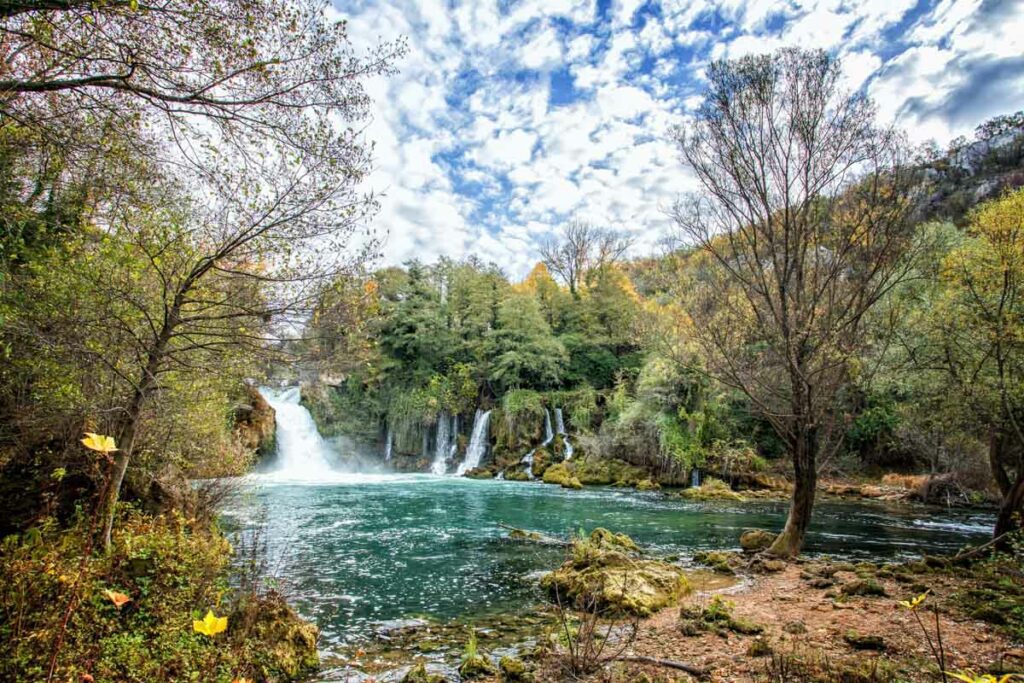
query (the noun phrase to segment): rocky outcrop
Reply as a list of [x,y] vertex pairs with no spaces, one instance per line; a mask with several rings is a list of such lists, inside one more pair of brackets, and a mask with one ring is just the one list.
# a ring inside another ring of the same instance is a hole
[[720,480],[708,477],[702,485],[685,489],[679,493],[680,496],[689,500],[699,501],[718,500],[726,500],[743,501],[744,499],[742,495],[734,491],[724,482]]
[[270,454],[274,451],[276,426],[275,419],[275,411],[254,386],[247,385],[245,389],[245,402],[235,406],[235,423],[234,432],[239,443],[244,447],[256,452],[262,457]]
[[569,558],[561,567],[541,578],[541,585],[554,602],[580,609],[594,609],[607,614],[629,614],[645,616],[676,603],[681,596],[692,590],[681,568],[663,561],[643,557],[636,545],[628,536],[612,533],[604,529],[597,529],[587,538],[576,539],[572,545]]
[[565,463],[558,463],[547,468],[544,473],[543,478],[544,483],[560,485],[562,488],[575,489],[582,489],[583,485],[578,478],[573,475]]
[[315,625],[302,620],[277,592],[264,596],[244,602],[228,620],[250,640],[254,640],[263,646],[254,655],[253,665],[260,671],[260,680],[275,681],[287,681],[299,679],[319,668],[319,656],[317,648],[318,631]]

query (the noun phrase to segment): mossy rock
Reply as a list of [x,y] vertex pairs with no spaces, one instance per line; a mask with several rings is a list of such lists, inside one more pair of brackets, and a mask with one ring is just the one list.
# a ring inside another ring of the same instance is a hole
[[544,474],[543,479],[544,483],[561,485],[563,488],[576,489],[581,489],[583,486],[579,479],[573,475],[565,463],[558,463],[547,468]]
[[504,478],[509,481],[526,481],[530,480],[530,476],[524,468],[519,466],[508,467],[504,472]]
[[615,480],[610,465],[606,462],[574,461],[572,471],[582,484],[587,485],[607,485],[612,484]]
[[427,671],[424,662],[419,662],[406,673],[399,683],[446,683],[445,677],[436,674],[432,674]]
[[254,663],[260,670],[263,677],[271,680],[282,679],[289,680],[298,679],[316,670],[320,664],[317,646],[318,630],[316,626],[301,619],[280,595],[273,593],[266,597],[243,604],[229,619],[229,623],[246,625],[249,639],[262,644]]
[[592,531],[589,537],[589,541],[593,544],[603,547],[621,549],[632,552],[639,553],[640,549],[631,537],[623,533],[614,533],[602,527],[598,527]]
[[495,477],[495,473],[490,468],[478,467],[465,472],[463,476],[472,479],[491,479]]
[[764,632],[764,628],[758,624],[741,618],[734,617],[732,613],[733,604],[717,596],[705,607],[685,606],[680,609],[681,629],[685,635],[690,635],[686,632],[695,630],[715,633],[724,636],[730,632],[745,635],[758,635]]
[[839,589],[841,594],[847,596],[870,596],[885,597],[887,593],[883,586],[871,579],[858,579],[843,585]]
[[807,633],[808,631],[806,624],[802,621],[787,622],[783,627],[784,632],[791,635],[802,635]]
[[721,551],[699,551],[693,555],[694,561],[700,564],[711,567],[717,573],[732,575],[736,573],[730,564],[733,554]]
[[681,491],[679,495],[685,499],[697,501],[723,500],[744,501],[743,496],[731,489],[728,484],[720,480],[713,478],[708,478],[702,485],[685,489]]
[[886,651],[886,644],[884,638],[877,635],[863,635],[853,631],[848,631],[844,636],[844,641],[856,650]]
[[463,679],[473,679],[496,675],[497,671],[493,664],[484,656],[477,655],[472,657],[464,659],[458,668],[459,676]]
[[502,680],[512,683],[527,681],[532,680],[532,676],[527,670],[526,666],[523,661],[515,657],[509,656],[504,656],[499,661],[499,668]]
[[742,550],[749,553],[758,552],[768,549],[774,542],[777,535],[762,529],[752,529],[742,532],[739,540]]
[[544,476],[548,468],[552,466],[553,462],[552,456],[546,449],[540,448],[535,451],[531,468],[532,473],[535,477],[540,478]]
[[649,479],[645,479],[640,481],[636,485],[636,489],[639,491],[652,491],[661,489],[661,485],[656,482]]
[[647,616],[677,602],[680,597],[692,590],[680,567],[665,562],[639,557],[635,543],[627,536],[598,528],[586,539],[578,539],[573,543],[572,557],[556,570],[542,577],[541,585],[552,599],[581,608],[592,606],[606,614],[629,614]]
[[756,658],[769,656],[773,654],[773,650],[767,641],[766,641],[761,638],[757,638],[750,643],[746,652],[747,656]]

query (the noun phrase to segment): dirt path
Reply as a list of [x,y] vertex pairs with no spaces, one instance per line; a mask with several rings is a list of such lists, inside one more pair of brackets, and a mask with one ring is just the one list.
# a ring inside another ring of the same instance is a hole
[[[841,597],[841,587],[862,580],[855,571],[838,571],[832,576],[833,586],[814,588],[809,582],[822,578],[812,574],[820,565],[790,565],[779,573],[755,576],[745,586],[724,597],[731,603],[733,615],[765,627],[761,636],[747,636],[730,633],[725,637],[709,633],[686,637],[681,631],[678,611],[670,608],[645,621],[632,651],[636,654],[684,661],[712,671],[711,681],[770,681],[769,671],[778,669],[782,658],[797,666],[790,656],[795,654],[816,669],[846,676],[834,680],[877,680],[934,681],[925,671],[933,661],[915,616],[897,604],[926,588],[932,591],[925,605],[937,604],[943,612],[951,594],[965,583],[954,576],[924,575],[910,584],[905,574],[898,582],[894,578],[873,577],[889,595]],[[988,624],[968,619],[953,610],[940,616],[948,669],[984,668],[1000,660],[1010,663],[1021,654]],[[675,680],[679,675],[657,667],[632,666],[613,677],[635,681],[642,672],[654,680]],[[845,639],[851,630],[860,635],[881,636],[885,647],[883,653],[855,649]],[[714,597],[699,589],[683,603],[705,608]],[[761,639],[775,656],[750,656],[751,643]],[[927,612],[920,614],[932,628],[935,615]],[[1017,659],[1013,669],[1024,669],[1024,661]],[[609,681],[610,671],[595,677]]]

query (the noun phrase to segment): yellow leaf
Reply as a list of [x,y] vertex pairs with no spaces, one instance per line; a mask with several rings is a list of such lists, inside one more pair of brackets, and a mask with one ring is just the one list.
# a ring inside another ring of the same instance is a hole
[[81,443],[88,449],[105,454],[117,451],[115,441],[113,437],[87,432],[85,438],[81,439]]
[[210,609],[202,621],[194,620],[193,625],[194,631],[207,636],[212,637],[226,630],[228,621],[226,617],[216,617]]
[[111,590],[105,590],[104,594],[113,604],[119,610],[127,603],[131,601],[131,598],[126,594]]
[[899,604],[906,609],[913,610],[920,606],[924,601],[927,597],[930,592],[930,588],[929,590],[922,594],[916,597],[909,601],[900,601]]

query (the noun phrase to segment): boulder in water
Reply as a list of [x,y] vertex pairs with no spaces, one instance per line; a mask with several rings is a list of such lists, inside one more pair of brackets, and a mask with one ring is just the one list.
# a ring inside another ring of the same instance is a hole
[[674,603],[691,589],[680,567],[662,561],[643,558],[629,537],[599,528],[587,538],[574,541],[569,559],[560,567],[542,578],[541,585],[553,600],[582,609],[595,609],[608,614],[628,614],[646,616]]
[[702,485],[682,490],[679,495],[684,498],[697,501],[718,500],[725,500],[744,501],[743,496],[732,490],[728,484],[720,480],[708,477]]
[[504,479],[511,481],[526,481],[530,479],[530,476],[524,468],[519,466],[508,467],[504,472]]
[[776,535],[768,531],[760,529],[753,529],[742,532],[739,540],[741,547],[745,552],[759,552],[770,547],[775,540]]
[[491,469],[483,467],[477,467],[465,472],[463,476],[472,479],[491,479],[495,477],[495,473]]
[[553,484],[558,484],[564,488],[575,489],[581,489],[583,486],[579,479],[572,474],[565,463],[559,463],[550,467],[545,470],[543,478],[544,483]]
[[447,679],[444,676],[428,672],[426,668],[425,663],[421,661],[407,671],[399,683],[446,683]]

